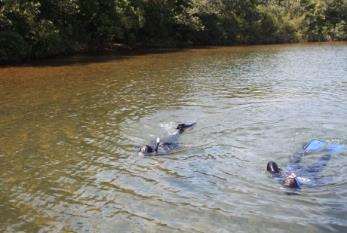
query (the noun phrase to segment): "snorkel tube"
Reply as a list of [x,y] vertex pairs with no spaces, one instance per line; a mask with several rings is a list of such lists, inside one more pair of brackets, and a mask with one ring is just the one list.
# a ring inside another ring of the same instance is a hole
[[160,143],[160,138],[158,137],[156,141],[156,145],[154,150],[157,154],[158,152],[159,145]]

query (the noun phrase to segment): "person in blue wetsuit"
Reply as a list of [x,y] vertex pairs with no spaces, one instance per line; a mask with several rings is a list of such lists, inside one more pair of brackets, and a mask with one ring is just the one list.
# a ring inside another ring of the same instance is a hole
[[[336,144],[332,144],[319,140],[312,140],[304,146],[302,150],[298,152],[291,157],[290,162],[285,170],[283,170],[273,161],[269,161],[267,165],[267,170],[272,176],[278,180],[285,186],[291,188],[299,188],[303,185],[314,186],[321,184],[319,174],[326,166],[333,155],[347,151],[347,148],[344,146]],[[313,153],[323,153],[325,154],[318,159],[317,158],[316,162],[308,166],[304,166],[300,163],[302,156],[307,155]]]

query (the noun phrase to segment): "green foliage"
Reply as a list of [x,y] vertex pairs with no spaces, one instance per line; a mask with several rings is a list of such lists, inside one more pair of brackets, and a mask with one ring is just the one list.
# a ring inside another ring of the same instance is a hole
[[255,42],[267,43],[290,42],[300,41],[299,28],[299,24],[300,26],[304,18],[300,16],[298,17],[289,13],[286,9],[282,6],[271,5],[266,7],[264,6],[259,6],[258,10],[260,14],[260,18],[255,25]]
[[22,61],[26,59],[35,59],[82,51],[101,51],[113,49],[120,45],[130,47],[177,47],[195,45],[214,45],[276,43],[303,41],[347,40],[347,1],[343,0],[216,0],[70,0],[0,0],[0,59],[1,63]]
[[24,40],[22,36],[15,32],[0,32],[0,64],[11,62],[20,62],[24,60],[25,60],[28,55],[29,52],[27,43]]
[[78,14],[79,20],[79,27],[78,29],[80,37],[79,40],[87,45],[89,49],[94,51],[98,51],[102,50],[115,40],[117,39],[117,35],[121,33],[121,29],[119,26],[119,21],[118,17],[116,13],[116,5],[114,0],[79,0],[78,3],[80,13]]
[[54,26],[52,22],[44,20],[43,19],[40,23],[32,32],[33,35],[31,43],[32,44],[31,51],[31,58],[39,58],[50,57],[65,53],[66,48],[58,30]]
[[131,46],[135,46],[139,41],[140,32],[138,31],[144,26],[144,19],[143,12],[142,1],[138,1],[136,0],[132,1],[122,0],[118,0],[116,6],[116,10],[118,19],[121,26],[122,24],[122,29],[118,33],[117,38],[119,42],[130,45]]

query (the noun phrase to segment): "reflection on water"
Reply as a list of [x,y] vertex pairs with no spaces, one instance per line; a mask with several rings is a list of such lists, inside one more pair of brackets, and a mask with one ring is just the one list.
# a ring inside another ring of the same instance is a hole
[[[286,195],[282,187],[266,175],[265,167],[268,160],[276,160],[284,167],[290,155],[311,138],[319,138],[347,145],[346,131],[347,101],[347,44],[320,44],[215,48],[107,59],[80,63],[67,60],[50,65],[0,68],[0,231],[14,232],[61,231],[94,232],[151,232],[155,231],[176,232],[238,232],[280,231],[305,232],[347,231],[347,181],[344,175],[347,171],[347,155],[333,157],[324,171],[325,176],[332,178],[328,185],[312,189],[304,188],[299,195]],[[182,142],[192,148],[169,156],[144,158],[137,157],[136,147],[159,135],[167,133],[176,122],[197,121],[198,125],[193,130],[182,136]]]

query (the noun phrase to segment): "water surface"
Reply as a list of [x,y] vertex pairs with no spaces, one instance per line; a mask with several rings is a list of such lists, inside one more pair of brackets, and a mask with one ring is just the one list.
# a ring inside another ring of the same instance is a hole
[[[134,56],[57,60],[31,66],[0,68],[0,232],[60,232],[64,231],[83,232],[315,232],[347,232],[347,153],[333,157],[321,176],[329,177],[326,185],[314,188],[303,188],[298,195],[287,195],[285,190],[265,173],[266,161],[274,160],[284,167],[289,157],[310,139],[316,138],[347,145],[347,43],[326,44],[283,45],[196,49],[175,52]],[[136,146],[143,144],[157,136],[171,132],[177,122],[198,121],[197,126],[181,138],[183,143],[191,148],[168,156],[141,158],[136,154]]]

